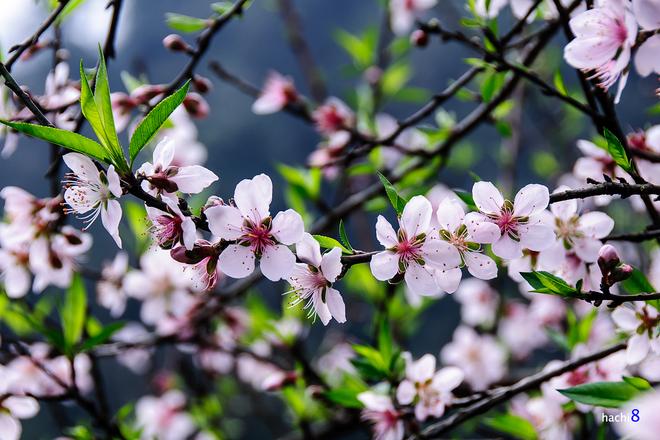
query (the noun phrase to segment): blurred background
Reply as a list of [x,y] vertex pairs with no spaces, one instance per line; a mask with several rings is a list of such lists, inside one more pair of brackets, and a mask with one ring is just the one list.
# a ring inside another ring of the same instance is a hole
[[[312,126],[285,113],[259,117],[250,111],[253,99],[215,78],[207,64],[214,59],[235,75],[260,88],[270,69],[293,77],[298,89],[308,95],[301,72],[285,36],[285,29],[274,0],[256,0],[241,19],[232,21],[217,35],[197,72],[213,80],[214,89],[205,96],[212,110],[208,118],[197,122],[200,140],[208,149],[207,167],[220,176],[211,193],[229,199],[237,182],[263,172],[274,178],[274,206],[279,209],[285,206],[277,164],[304,166],[320,139]],[[546,182],[552,187],[561,174],[570,170],[578,152],[574,141],[594,135],[593,129],[577,115],[567,111],[556,101],[548,99],[526,86],[519,92],[525,95],[515,129],[520,138],[520,151],[512,158],[506,145],[511,141],[502,137],[494,127],[485,125],[458,146],[448,168],[437,179],[450,187],[471,188],[470,170],[485,180],[497,180],[505,169],[515,163],[511,190],[533,181]],[[120,75],[125,71],[135,76],[145,75],[151,83],[169,83],[186,63],[187,56],[164,49],[161,39],[173,31],[165,23],[165,13],[173,12],[198,17],[209,17],[209,2],[199,0],[183,2],[174,0],[124,0],[119,26],[116,58],[109,62],[111,91],[125,91]],[[374,0],[294,0],[303,22],[303,31],[331,95],[353,104],[356,87],[363,81],[335,36],[339,29],[358,35],[379,27],[385,17],[381,2]],[[89,68],[97,62],[97,45],[104,42],[111,14],[104,0],[87,0],[62,25],[63,45],[68,51],[73,80],[78,78],[77,67],[81,58]],[[463,58],[476,55],[456,44],[446,44],[434,39],[425,49],[412,49],[409,56],[412,68],[409,85],[437,92],[467,69]],[[48,196],[48,184],[43,175],[50,161],[47,144],[21,137],[17,151],[8,159],[0,159],[0,187],[19,186],[38,196]],[[32,34],[48,13],[43,2],[32,0],[0,0],[0,46],[6,57],[7,49]],[[436,353],[459,321],[456,304],[446,298],[433,303],[424,313],[410,348],[415,353]],[[632,73],[618,110],[626,131],[642,128],[652,119],[644,110],[656,102],[654,78],[641,79]],[[259,400],[256,409],[247,397],[237,400],[236,413],[245,420],[243,436],[260,439],[287,432],[287,421],[273,416],[276,399]],[[102,364],[112,405],[116,408],[144,394],[150,384],[107,361]],[[44,50],[28,60],[17,62],[12,72],[18,82],[37,94],[43,93],[44,81],[51,67],[51,52]],[[562,68],[568,89],[576,89],[576,77],[562,62],[561,51],[566,39],[559,35],[536,67],[550,77],[555,70]],[[113,257],[117,249],[98,221],[91,229],[96,243],[88,261],[92,268]],[[464,0],[444,0],[426,16],[439,18],[449,29],[457,29],[464,13]],[[24,422],[24,438],[50,438],[57,413],[42,411],[36,420]],[[365,332],[358,324],[370,311],[349,297],[347,303],[355,323],[340,329],[359,336]],[[421,103],[387,101],[382,110],[401,119],[420,107]],[[348,226],[356,247],[375,250],[374,237],[359,233],[356,223]],[[451,99],[443,110],[459,118],[467,114],[475,104]],[[310,341],[319,341],[325,333],[337,331],[337,324],[325,328],[314,324]],[[278,305],[282,289],[267,285],[260,291]],[[156,361],[164,368],[174,362],[172,353],[160,354]],[[323,183],[327,202],[331,203],[335,191],[332,183]],[[132,306],[124,317],[136,317],[138,308]],[[500,21],[503,30],[510,20],[508,12]],[[248,416],[257,413],[271,414],[271,418]],[[192,44],[195,33],[184,37]],[[88,126],[82,132],[92,134]]]

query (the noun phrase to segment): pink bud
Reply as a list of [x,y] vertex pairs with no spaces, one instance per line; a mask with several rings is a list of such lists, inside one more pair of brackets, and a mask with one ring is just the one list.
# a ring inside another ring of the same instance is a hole
[[264,391],[277,391],[281,389],[285,386],[295,383],[298,377],[296,372],[286,372],[278,371],[271,374],[263,381],[261,386]]
[[630,265],[626,264],[621,264],[612,270],[610,276],[610,281],[613,283],[619,282],[628,279],[632,274],[634,269]]
[[365,80],[370,84],[377,84],[380,80],[383,74],[383,73],[382,69],[376,66],[371,66],[365,70],[364,75]]
[[163,43],[164,47],[170,50],[177,52],[188,52],[192,50],[191,46],[183,40],[181,36],[177,34],[170,34],[163,39]]
[[618,255],[617,250],[612,245],[606,244],[600,248],[598,256],[598,264],[604,276],[607,274],[618,265],[620,264],[620,259]]
[[412,44],[418,47],[426,47],[428,43],[429,40],[428,35],[424,30],[419,29],[412,32],[412,33],[410,37],[411,44]]
[[155,97],[161,94],[165,91],[165,87],[162,85],[156,85],[146,84],[136,88],[132,91],[130,96],[134,99],[137,104],[141,104],[145,103],[149,101]]
[[194,87],[199,93],[204,94],[208,92],[212,89],[213,85],[211,81],[207,78],[199,75],[194,75],[192,82]]
[[202,96],[198,94],[193,92],[188,94],[184,100],[183,104],[188,113],[193,117],[198,119],[205,118],[209,115],[210,109],[209,105],[206,101]]

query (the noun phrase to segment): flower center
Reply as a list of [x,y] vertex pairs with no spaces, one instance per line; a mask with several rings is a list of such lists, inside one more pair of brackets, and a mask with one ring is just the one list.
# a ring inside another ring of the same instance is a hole
[[625,24],[622,20],[618,19],[615,22],[614,37],[617,42],[619,46],[623,46],[628,37],[628,31]]
[[399,261],[405,265],[412,261],[421,259],[421,248],[424,242],[424,236],[418,236],[410,240],[402,230],[399,230],[399,241],[395,250],[399,257]]
[[260,256],[266,248],[275,244],[275,241],[272,236],[271,231],[270,222],[255,224],[247,220],[245,227],[244,226],[245,233],[243,237],[244,241],[251,247],[254,253]]

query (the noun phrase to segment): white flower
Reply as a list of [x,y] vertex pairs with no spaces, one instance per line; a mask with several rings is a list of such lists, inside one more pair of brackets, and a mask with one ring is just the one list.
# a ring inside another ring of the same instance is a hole
[[383,281],[392,279],[399,274],[403,274],[408,287],[413,293],[425,295],[432,295],[440,290],[436,281],[435,270],[449,270],[457,268],[461,262],[460,255],[454,247],[445,242],[430,237],[430,223],[432,215],[432,208],[430,203],[424,196],[415,196],[407,203],[399,220],[399,232],[395,232],[392,226],[383,216],[379,216],[376,225],[376,235],[379,243],[387,249],[373,256],[370,263],[372,273],[376,279]]
[[405,353],[406,363],[405,378],[398,386],[396,395],[399,403],[405,405],[415,403],[414,408],[416,418],[420,421],[424,421],[428,416],[441,417],[444,413],[446,406],[450,405],[453,399],[452,391],[462,382],[464,376],[462,371],[455,367],[447,367],[435,372],[436,361],[434,355],[426,354],[416,361],[412,361],[410,353]]
[[630,417],[636,414],[639,418],[635,420],[631,420],[628,422],[613,424],[617,432],[624,438],[639,440],[656,440],[660,431],[660,417],[656,417],[660,410],[660,392],[654,390],[642,394],[627,402],[620,411]]
[[112,262],[104,266],[101,273],[101,279],[96,286],[98,299],[98,303],[102,306],[110,310],[110,314],[115,318],[121,316],[125,310],[126,296],[123,286],[123,279],[126,274],[128,267],[128,255],[123,252],[119,252],[115,257]]
[[465,375],[465,380],[475,390],[485,389],[491,384],[501,379],[506,371],[506,356],[503,350],[491,335],[479,335],[472,328],[461,325],[455,330],[452,341],[443,347],[441,354],[442,361],[448,365],[453,365],[461,369]]
[[471,326],[475,326],[480,325],[486,327],[490,326],[494,322],[498,304],[498,293],[486,282],[476,278],[470,278],[463,281],[453,296],[453,298],[461,304],[461,316],[464,323]]
[[634,309],[626,306],[621,306],[615,309],[612,313],[612,318],[617,326],[621,329],[632,334],[628,341],[626,353],[626,360],[628,364],[635,364],[645,359],[651,349],[655,354],[660,354],[660,338],[657,332],[657,327],[660,322],[660,317],[657,310],[653,307],[645,304],[635,303]]
[[164,212],[158,209],[146,206],[147,214],[152,224],[150,230],[159,246],[168,249],[179,243],[183,244],[187,250],[192,250],[197,238],[197,232],[195,224],[191,217],[184,215],[178,205],[178,201],[170,198],[164,198],[163,200],[169,209],[169,212]]
[[[448,197],[439,204],[436,215],[440,230],[439,235],[441,239],[453,246],[460,255],[462,262],[473,276],[485,280],[494,279],[497,275],[497,265],[490,257],[480,252],[479,243],[493,243],[500,238],[500,230],[498,226],[488,221],[483,221],[483,216],[478,213],[470,213],[466,215],[461,205]],[[460,268],[446,270],[437,279],[441,287],[448,292],[453,292],[457,288],[462,276]]]
[[414,26],[415,19],[419,12],[432,8],[437,4],[437,0],[390,0],[390,23],[392,31],[398,35],[404,35]]
[[188,438],[196,429],[194,422],[191,416],[185,412],[186,399],[184,394],[177,390],[171,390],[159,397],[150,396],[146,396],[139,399],[136,405],[136,409],[137,425],[142,428],[141,438],[146,439],[158,438],[160,440],[177,440]]
[[31,397],[19,395],[10,395],[15,391],[11,387],[10,367],[0,366],[0,394],[3,398],[0,402],[0,437],[4,440],[19,440],[21,437],[22,428],[18,419],[24,419],[33,417],[39,412],[39,405],[37,400]]
[[493,253],[505,259],[513,259],[521,256],[523,247],[539,252],[551,245],[556,238],[550,226],[544,224],[541,215],[548,205],[549,201],[549,193],[547,187],[535,184],[528,185],[519,190],[513,202],[506,200],[493,184],[489,182],[478,182],[474,184],[472,192],[475,203],[478,208],[485,216],[481,219],[490,221],[499,227],[502,236],[492,244]]
[[336,281],[342,270],[341,255],[341,249],[336,247],[325,254],[321,255],[319,243],[308,233],[304,233],[302,240],[296,244],[296,251],[298,258],[304,263],[297,263],[288,279],[293,289],[292,292],[298,297],[292,302],[292,306],[307,300],[304,309],[310,308],[309,314],[317,314],[325,326],[333,318],[340,323],[346,322],[344,301],[340,293],[332,287],[332,283]]
[[272,182],[267,175],[261,174],[251,179],[245,179],[236,186],[234,197],[235,206],[223,205],[212,206],[205,211],[211,232],[217,237],[231,241],[236,240],[238,244],[230,244],[220,255],[218,260],[221,271],[232,278],[244,278],[254,271],[256,258],[260,259],[261,270],[265,277],[272,281],[277,281],[288,276],[294,268],[295,256],[287,246],[291,245],[301,240],[304,230],[303,220],[297,212],[291,209],[279,213],[272,219],[269,209],[272,198]]
[[370,391],[359,393],[357,398],[365,407],[360,417],[373,425],[374,439],[379,440],[402,440],[405,434],[404,425],[399,413],[395,408],[390,397]]
[[186,194],[198,194],[214,182],[218,180],[218,176],[206,168],[199,165],[177,166],[173,164],[175,153],[175,143],[167,138],[163,138],[153,151],[153,163],[146,162],[138,169],[137,174],[145,179],[141,184],[144,190],[154,195],[160,194],[172,198],[176,198],[175,193],[179,191]]
[[262,91],[258,98],[254,103],[251,110],[256,114],[268,114],[277,112],[281,110],[289,104],[296,101],[299,97],[291,78],[283,76],[277,72],[274,71],[269,73]]
[[98,170],[90,158],[78,153],[68,153],[63,156],[63,160],[73,173],[68,175],[64,199],[74,213],[82,215],[88,227],[100,214],[102,223],[117,244],[121,249],[121,240],[118,230],[122,215],[121,205],[117,199],[122,195],[119,176],[111,164],[108,168],[107,173]]

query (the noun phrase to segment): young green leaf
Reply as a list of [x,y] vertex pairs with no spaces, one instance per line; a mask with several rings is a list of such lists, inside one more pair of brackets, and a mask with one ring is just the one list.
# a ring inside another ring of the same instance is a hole
[[131,138],[129,146],[130,164],[132,165],[136,157],[141,150],[153,137],[167,120],[172,113],[184,100],[189,89],[190,81],[187,81],[184,85],[173,94],[159,102],[146,116],[137,127]]
[[400,196],[396,189],[390,181],[381,173],[377,173],[380,180],[384,187],[389,200],[393,207],[399,216],[403,212],[406,202],[404,198]]
[[81,351],[86,351],[91,349],[107,341],[118,331],[124,327],[125,323],[121,322],[114,322],[104,327],[96,334],[85,340],[81,347]]
[[604,136],[607,141],[607,151],[618,166],[619,165],[623,169],[628,172],[632,171],[631,163],[621,142],[612,132],[605,128],[604,131]]
[[99,66],[97,71],[94,92],[94,99],[103,127],[105,134],[113,153],[118,159],[123,157],[123,153],[117,136],[112,109],[109,83],[105,59],[101,48],[99,45]]
[[201,18],[193,17],[175,13],[166,13],[166,22],[169,27],[180,32],[189,33],[197,32],[202,30],[207,27],[208,23],[207,20]]
[[77,152],[106,163],[111,163],[106,150],[98,143],[93,140],[78,134],[57,128],[21,122],[16,122],[0,120],[1,123],[27,135],[55,144],[75,152]]
[[646,391],[652,389],[651,384],[645,379],[640,377],[632,376],[633,377],[627,376],[622,376],[623,380],[630,385],[631,385],[641,391]]
[[331,249],[337,247],[341,249],[343,254],[344,253],[350,254],[352,252],[348,249],[337,240],[333,238],[321,235],[313,235],[314,239],[319,243],[322,248],[327,249]]
[[640,390],[636,387],[626,382],[597,382],[589,383],[566,389],[557,390],[562,394],[571,399],[577,402],[585,404],[611,408],[617,408],[639,394]]
[[65,295],[64,302],[61,308],[60,313],[61,323],[63,331],[65,344],[70,351],[81,338],[85,322],[87,302],[86,290],[82,279],[79,275],[75,275],[72,282]]
[[489,418],[484,421],[485,425],[497,431],[507,434],[513,438],[523,440],[534,440],[538,438],[536,430],[530,421],[524,418],[511,414],[503,414],[490,418]]
[[554,294],[562,296],[572,296],[578,291],[571,286],[564,280],[548,272],[542,271],[534,271],[532,272],[522,272],[521,275],[535,290],[533,292]]
[[340,220],[339,227],[339,235],[341,243],[345,246],[345,248],[352,252],[354,251],[354,249],[350,243],[346,232],[345,227],[343,220]]

